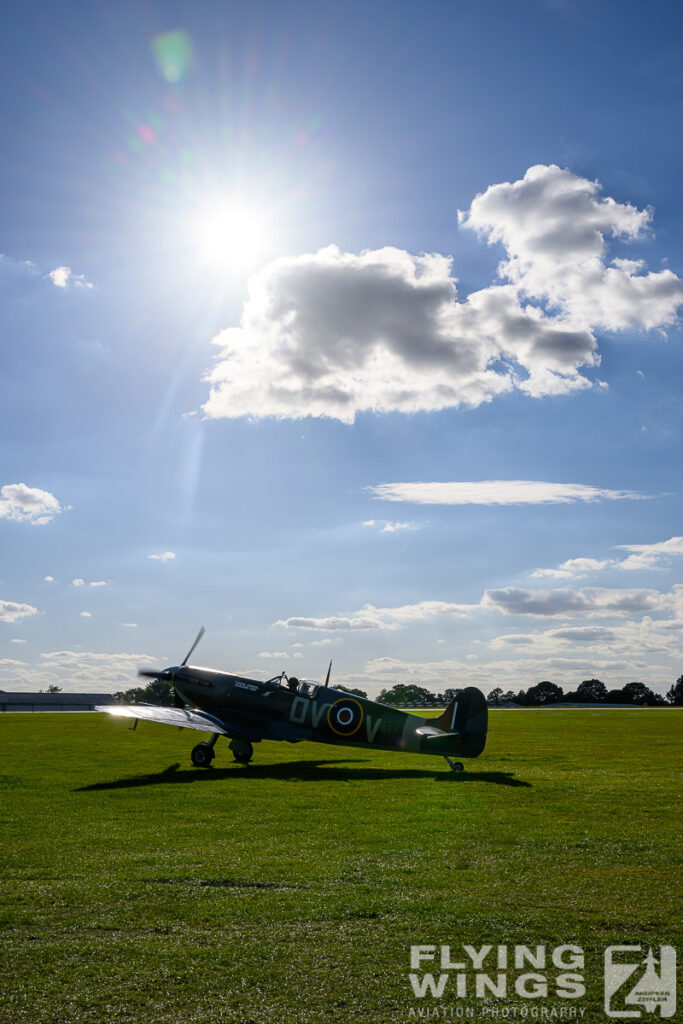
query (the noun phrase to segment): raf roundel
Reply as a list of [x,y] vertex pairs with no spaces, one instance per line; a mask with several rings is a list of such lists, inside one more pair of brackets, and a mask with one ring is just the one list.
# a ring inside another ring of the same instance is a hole
[[329,727],[339,736],[348,737],[353,735],[360,728],[363,718],[363,709],[360,703],[352,698],[341,698],[333,703],[328,709],[327,718]]

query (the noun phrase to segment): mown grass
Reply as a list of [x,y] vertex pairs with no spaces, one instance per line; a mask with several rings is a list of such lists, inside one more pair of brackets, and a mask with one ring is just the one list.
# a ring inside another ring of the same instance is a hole
[[235,765],[223,739],[212,770],[192,769],[188,753],[200,735],[142,722],[138,728],[97,715],[8,714],[0,716],[2,886],[0,1020],[20,1024],[63,1022],[159,1024],[410,1021],[418,1003],[408,983],[410,944],[576,943],[586,949],[588,986],[583,1020],[602,1020],[601,959],[605,943],[634,941],[675,944],[680,937],[680,744],[683,716],[677,711],[493,711],[487,751],[461,775],[451,773],[441,759],[308,744],[259,744],[251,766]]

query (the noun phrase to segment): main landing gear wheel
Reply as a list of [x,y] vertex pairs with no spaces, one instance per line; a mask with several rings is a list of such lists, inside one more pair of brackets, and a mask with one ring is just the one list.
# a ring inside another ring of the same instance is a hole
[[249,741],[234,739],[229,743],[229,749],[232,750],[235,760],[240,763],[246,764],[250,762],[253,756],[253,746]]
[[451,769],[455,772],[459,772],[464,771],[464,767],[463,763],[458,761],[454,761],[448,756],[444,755],[445,759],[449,765]]
[[191,759],[194,766],[199,767],[209,767],[215,756],[213,745],[207,742],[201,742],[193,748],[191,755]]

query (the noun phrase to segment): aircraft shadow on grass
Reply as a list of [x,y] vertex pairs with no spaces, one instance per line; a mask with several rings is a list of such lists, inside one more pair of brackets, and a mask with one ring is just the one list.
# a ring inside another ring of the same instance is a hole
[[239,782],[267,779],[302,781],[368,781],[414,779],[431,779],[456,785],[472,782],[489,783],[510,787],[531,788],[531,783],[516,778],[513,772],[495,771],[460,772],[427,770],[418,768],[388,769],[369,767],[355,767],[364,763],[361,759],[297,761],[271,765],[235,765],[225,768],[211,768],[204,770],[181,769],[177,762],[160,772],[95,783],[77,788],[75,792],[86,792],[132,788],[173,783],[184,784],[228,780]]

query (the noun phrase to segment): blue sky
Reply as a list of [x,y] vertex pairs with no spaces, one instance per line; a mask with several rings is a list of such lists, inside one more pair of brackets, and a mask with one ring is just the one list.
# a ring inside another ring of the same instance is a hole
[[678,4],[551,2],[404,5],[383,3],[24,4],[7,13],[2,40],[0,203],[1,460],[0,687],[111,690],[133,685],[137,665],[174,663],[182,657],[201,623],[208,627],[197,660],[231,670],[321,676],[332,657],[336,679],[377,691],[398,680],[439,688],[469,684],[520,688],[549,677],[567,688],[595,675],[614,687],[638,679],[665,691],[683,670],[680,403],[683,278],[680,184],[683,67]]

